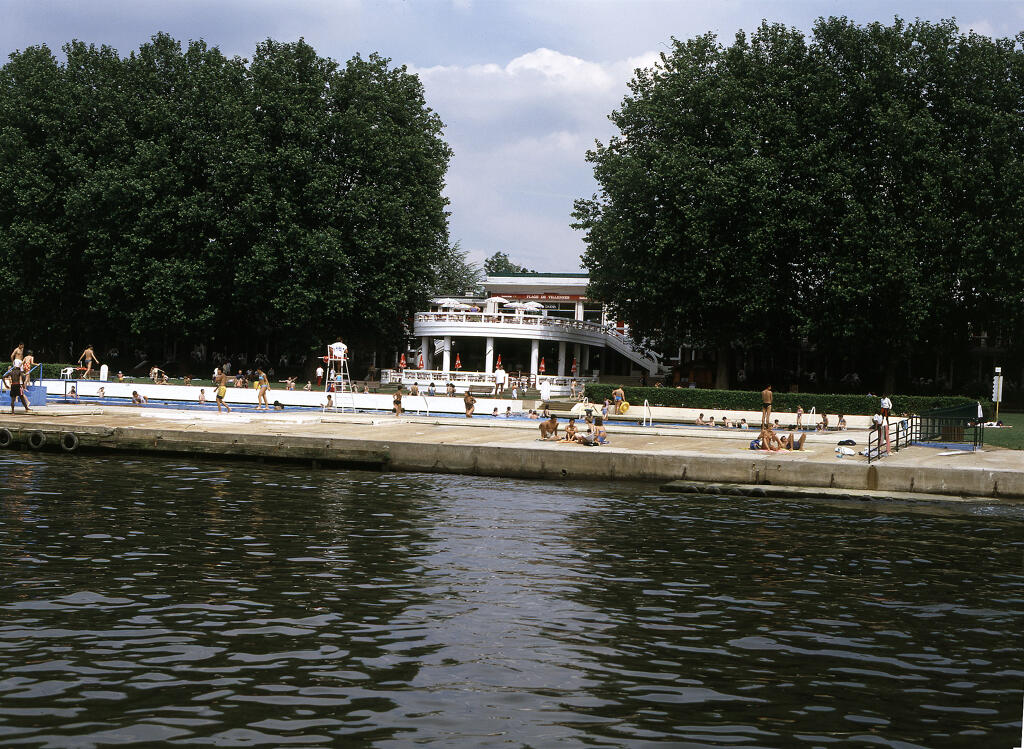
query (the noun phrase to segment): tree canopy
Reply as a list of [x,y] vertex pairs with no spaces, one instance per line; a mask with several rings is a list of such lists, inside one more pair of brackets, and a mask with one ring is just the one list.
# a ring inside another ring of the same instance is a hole
[[450,155],[438,116],[426,105],[420,79],[376,54],[354,57],[342,65],[320,56],[306,42],[263,41],[249,60],[229,58],[200,40],[183,45],[163,33],[124,58],[107,46],[67,43],[63,63],[44,46],[13,53],[0,71],[0,291],[18,313],[0,316],[3,337],[58,343],[90,340],[106,346],[206,342],[225,350],[305,351],[341,334],[358,345],[399,340],[408,317],[435,289],[441,257],[450,254],[443,184]]
[[531,273],[531,270],[512,261],[507,253],[498,251],[484,260],[484,269],[487,274],[494,275],[501,275],[525,273]]
[[1024,291],[1024,246],[1018,229],[1024,217],[1024,71],[1023,34],[1015,40],[961,33],[954,21],[857,25],[844,18],[819,19],[810,35],[768,22],[751,35],[739,32],[729,47],[710,35],[674,42],[655,67],[637,71],[628,95],[611,117],[620,134],[588,153],[601,193],[575,203],[576,226],[585,232],[584,266],[590,271],[592,296],[608,300],[637,333],[666,343],[718,350],[719,387],[729,384],[725,366],[734,347],[788,352],[799,346],[816,353],[819,367],[841,364],[885,377],[888,387],[898,367],[916,356],[964,349],[973,330],[999,331],[1005,337],[1019,329]]

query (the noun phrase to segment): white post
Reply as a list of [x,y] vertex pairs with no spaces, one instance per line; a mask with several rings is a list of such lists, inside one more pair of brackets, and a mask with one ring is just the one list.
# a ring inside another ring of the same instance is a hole
[[566,373],[566,343],[560,340],[558,348],[558,356],[557,375],[560,377],[564,377]]
[[580,361],[580,375],[585,374],[589,376],[590,362],[590,346],[585,343],[582,347],[582,355]]
[[494,341],[493,337],[487,337],[485,347],[485,372],[490,375],[493,371],[494,357]]
[[577,301],[575,307],[575,320],[580,321],[584,320],[584,306],[582,301]]
[[443,372],[448,373],[451,371],[451,336],[444,336],[443,356],[442,367]]
[[530,371],[533,376],[538,375],[539,365],[539,340],[534,338],[531,342],[531,357]]
[[428,370],[433,369],[433,362],[432,339],[428,336],[421,336],[421,349],[424,361],[424,368]]

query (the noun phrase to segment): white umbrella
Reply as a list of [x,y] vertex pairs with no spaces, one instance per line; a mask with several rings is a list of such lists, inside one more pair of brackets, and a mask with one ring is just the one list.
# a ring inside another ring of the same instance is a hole
[[452,298],[441,298],[432,300],[434,304],[443,307],[454,307],[462,303]]
[[522,307],[525,310],[533,310],[535,311],[544,309],[544,305],[538,302],[534,301],[528,301],[523,304]]
[[488,302],[508,304],[509,300],[503,297],[499,296],[495,296],[488,298]]
[[450,306],[454,309],[459,310],[467,310],[471,309],[471,305],[466,304],[458,302]]
[[516,301],[511,302],[507,302],[503,304],[503,307],[507,308],[520,310],[524,308],[525,304],[522,302]]

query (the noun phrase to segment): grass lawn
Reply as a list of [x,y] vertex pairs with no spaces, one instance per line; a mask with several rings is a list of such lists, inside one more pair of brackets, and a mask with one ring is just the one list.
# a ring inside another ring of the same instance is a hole
[[1008,413],[1000,412],[1000,419],[1005,425],[1013,427],[997,429],[986,428],[984,438],[985,444],[1020,450],[1024,450],[1024,413]]

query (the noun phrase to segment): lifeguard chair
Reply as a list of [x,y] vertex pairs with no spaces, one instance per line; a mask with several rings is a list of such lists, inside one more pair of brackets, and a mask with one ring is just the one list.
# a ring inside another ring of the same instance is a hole
[[325,393],[332,393],[333,410],[356,412],[348,363],[347,346],[340,340],[327,346],[327,355],[323,357],[327,375],[325,379]]

